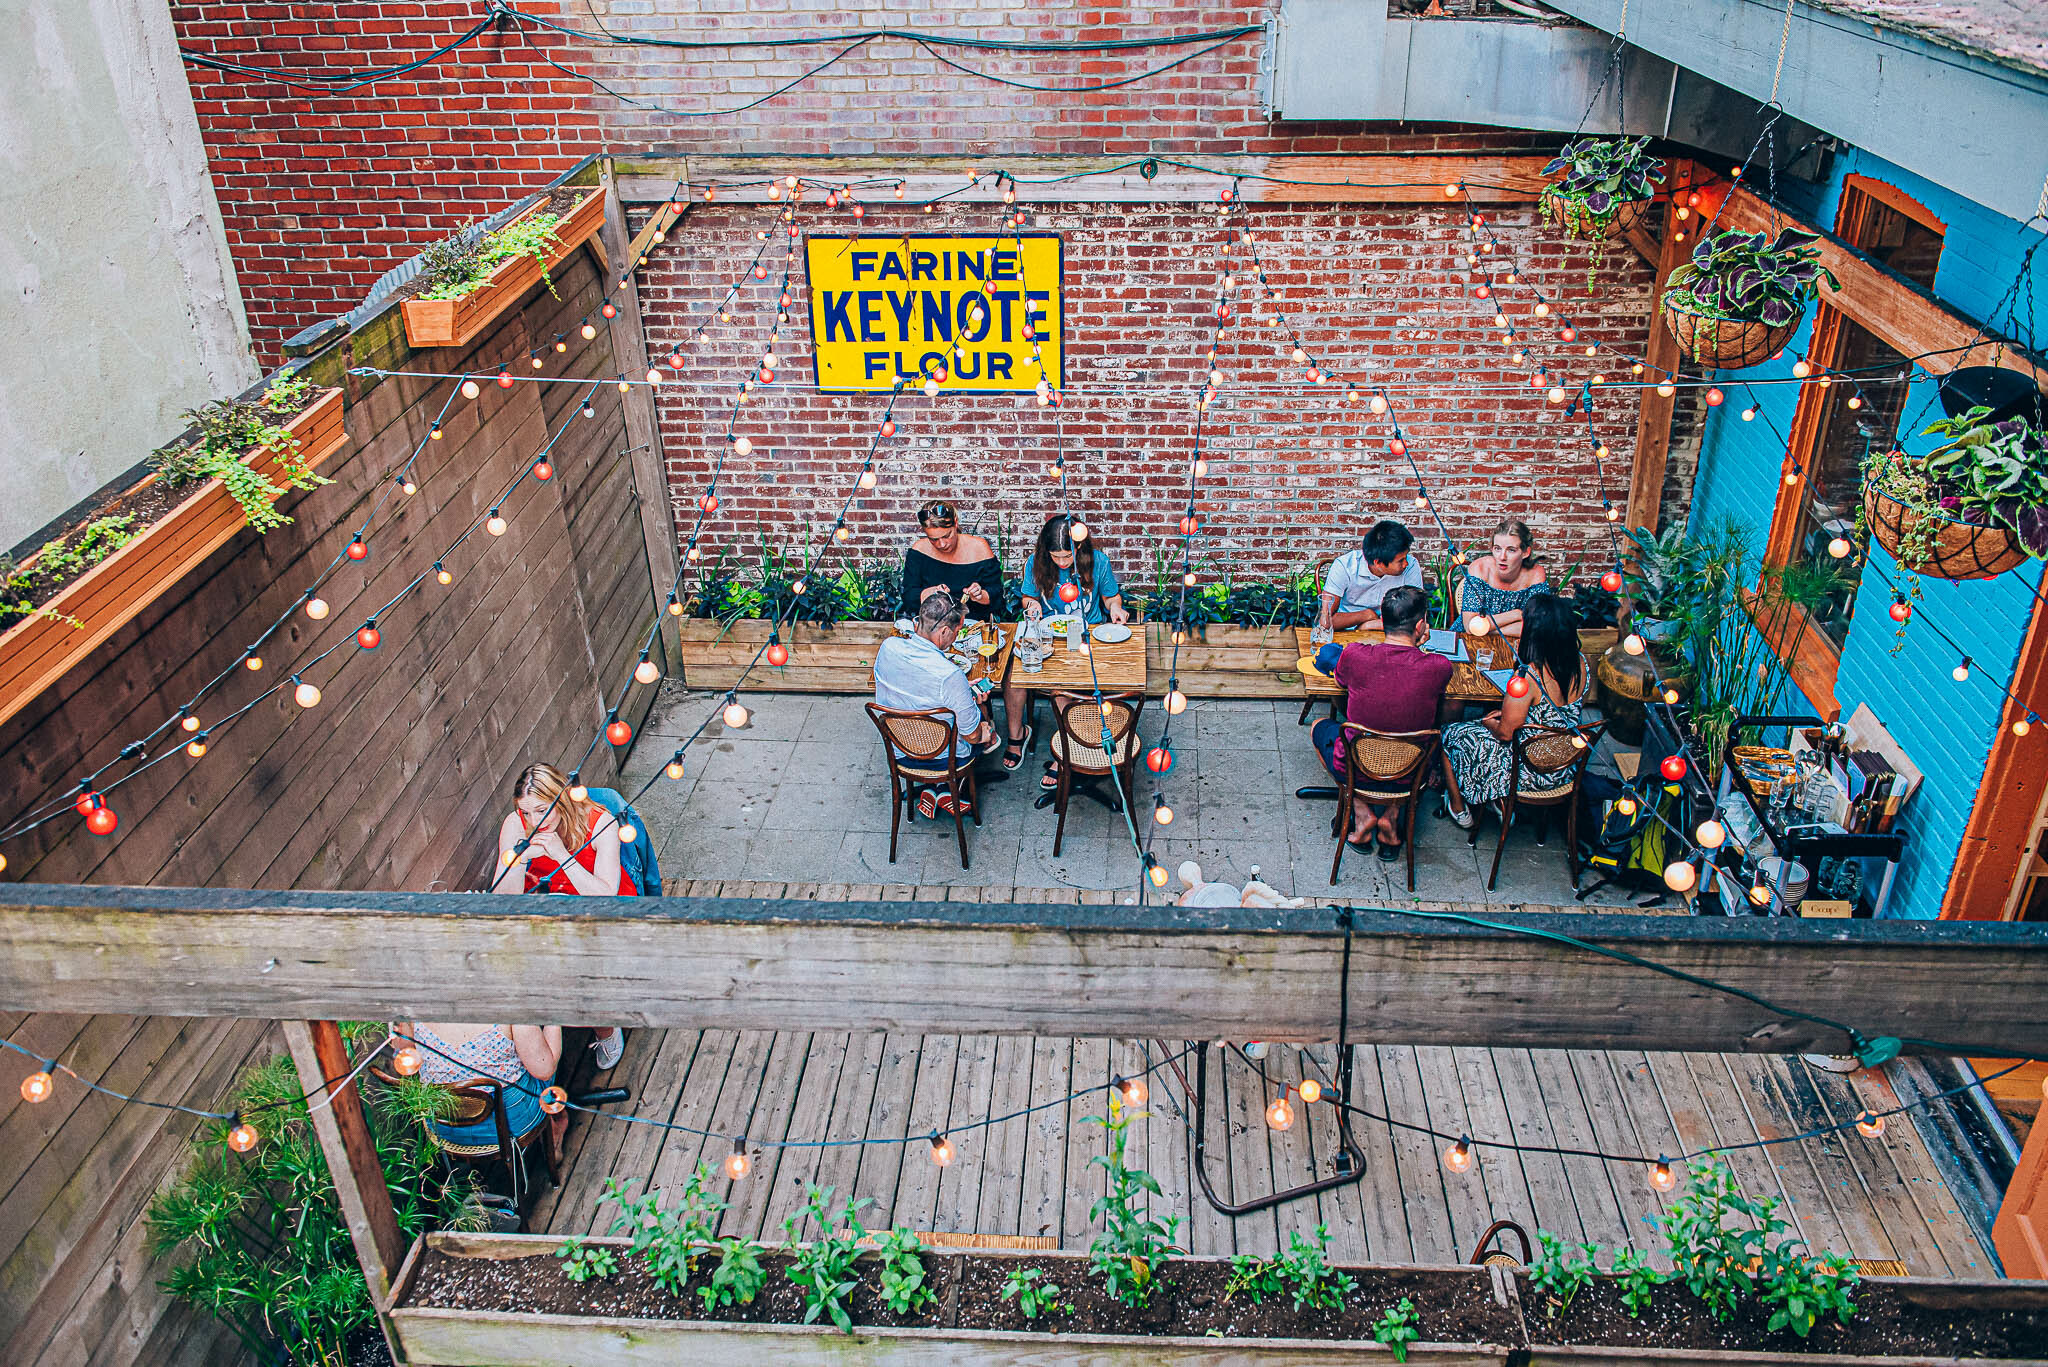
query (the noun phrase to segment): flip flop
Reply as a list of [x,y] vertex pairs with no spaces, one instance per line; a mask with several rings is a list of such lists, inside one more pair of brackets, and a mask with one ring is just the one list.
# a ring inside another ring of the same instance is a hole
[[1395,862],[1402,856],[1402,843],[1389,844],[1382,842],[1377,842],[1377,856],[1384,862]]
[[[1033,732],[1031,725],[1027,724],[1023,736],[1019,739],[1007,741],[1006,749],[1001,761],[1002,767],[1007,771],[1014,771],[1022,766],[1028,748],[1032,740]],[[1010,754],[1014,750],[1014,759]]]

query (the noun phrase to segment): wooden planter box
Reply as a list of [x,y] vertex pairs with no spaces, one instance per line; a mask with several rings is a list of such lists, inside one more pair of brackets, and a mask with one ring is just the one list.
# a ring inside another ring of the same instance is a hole
[[[971,1329],[860,1327],[850,1336],[829,1325],[783,1325],[637,1319],[421,1308],[406,1305],[424,1248],[479,1261],[552,1255],[564,1240],[550,1236],[443,1234],[417,1240],[396,1278],[390,1320],[394,1334],[412,1367],[489,1363],[497,1367],[586,1367],[590,1364],[775,1363],[780,1367],[843,1367],[847,1364],[885,1364],[891,1367],[1036,1367],[1049,1363],[1118,1367],[1172,1363],[1211,1367],[1254,1360],[1269,1367],[1290,1367],[1294,1364],[1393,1363],[1392,1351],[1372,1341],[1045,1333]],[[1415,1367],[1499,1367],[1515,1357],[1515,1345],[1417,1343],[1409,1346],[1407,1361]],[[1087,1260],[1083,1254],[1033,1253],[1018,1261],[1072,1260],[1078,1279]],[[1482,1268],[1429,1269],[1463,1276],[1488,1275]],[[1518,1326],[1510,1278],[1498,1278]],[[625,1248],[623,1239],[587,1239],[586,1245]],[[952,1256],[941,1250],[929,1250],[927,1261]],[[1226,1262],[1205,1258],[1177,1262]]]
[[[895,633],[891,622],[846,622],[827,629],[803,623],[784,628],[781,639],[791,652],[787,665],[773,668],[762,658],[747,677],[750,690],[763,692],[872,693],[872,662],[880,643]],[[728,625],[712,619],[685,618],[678,622],[683,679],[689,687],[722,690],[736,686],[741,672],[769,639],[769,621],[743,618]]]
[[1179,648],[1177,665],[1170,624],[1146,623],[1148,694],[1163,696],[1176,669],[1183,693],[1196,698],[1299,698],[1304,695],[1297,665],[1300,655],[1292,626],[1247,627],[1218,623],[1191,633]]
[[[529,254],[503,260],[480,286],[457,300],[407,300],[401,304],[407,343],[416,348],[464,345],[482,332],[502,313],[516,304],[544,278],[543,263]],[[604,196],[601,188],[591,187],[557,227],[555,244],[548,252],[544,272],[550,271],[600,229],[604,216]],[[544,209],[548,201],[544,199],[511,221],[516,223]]]
[[[129,543],[74,581],[43,606],[77,620],[80,626],[49,616],[29,617],[0,634],[0,722],[15,714],[247,525],[242,509],[218,479],[208,480]],[[332,388],[284,425],[300,439],[302,462],[315,469],[344,445],[342,391]],[[249,463],[268,474],[275,474],[278,462],[266,451],[253,454]],[[157,481],[153,474],[122,495],[123,499]],[[107,510],[118,513],[119,498]]]

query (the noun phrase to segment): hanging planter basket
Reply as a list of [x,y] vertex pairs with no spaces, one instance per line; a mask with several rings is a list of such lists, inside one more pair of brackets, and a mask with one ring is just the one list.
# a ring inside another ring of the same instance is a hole
[[[2015,534],[2002,527],[1981,525],[1914,509],[1879,488],[1874,481],[1866,484],[1864,495],[1865,520],[1873,538],[1909,572],[1953,580],[1990,579],[2024,564],[2030,556]],[[1924,539],[1927,533],[1919,530],[1924,520],[1935,524],[1928,551],[1924,558],[1902,550],[1918,536]]]
[[1701,313],[1687,307],[1688,297],[1681,291],[1667,292],[1662,299],[1664,322],[1684,353],[1697,364],[1708,369],[1737,369],[1757,365],[1780,353],[1800,325],[1800,319],[1776,326],[1756,321],[1740,321]]
[[1616,205],[1612,213],[1604,216],[1591,212],[1580,198],[1561,192],[1554,185],[1543,191],[1540,202],[1545,215],[1569,236],[1581,240],[1617,240],[1638,226],[1654,202],[1650,199],[1623,201]]

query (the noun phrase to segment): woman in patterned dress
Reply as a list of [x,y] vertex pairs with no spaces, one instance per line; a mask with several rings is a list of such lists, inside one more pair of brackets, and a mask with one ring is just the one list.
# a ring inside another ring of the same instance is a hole
[[1461,631],[1473,632],[1477,616],[1488,618],[1488,628],[1514,639],[1522,634],[1525,605],[1531,596],[1545,589],[1546,569],[1530,559],[1534,539],[1526,523],[1511,518],[1498,523],[1492,534],[1490,552],[1473,561],[1462,584],[1459,602]]
[[[1442,731],[1447,813],[1460,828],[1469,829],[1474,825],[1473,806],[1502,800],[1509,791],[1512,760],[1510,741],[1524,725],[1569,729],[1580,724],[1583,700],[1590,674],[1578,647],[1576,612],[1568,602],[1550,593],[1533,593],[1524,601],[1520,658],[1534,687],[1522,697],[1505,696],[1502,707],[1478,720],[1451,724]],[[1526,791],[1562,786],[1570,773],[1538,774],[1525,770],[1521,782]]]
[[[503,1101],[510,1133],[517,1140],[547,1119],[540,1105],[540,1095],[556,1076],[563,1047],[561,1027],[414,1022],[400,1030],[419,1044],[420,1077],[431,1084],[450,1085],[485,1076],[504,1084]],[[497,1143],[495,1119],[488,1115],[466,1126],[435,1122],[436,1133],[447,1142],[466,1145],[487,1145]],[[567,1112],[555,1118],[562,1129],[566,1129]]]

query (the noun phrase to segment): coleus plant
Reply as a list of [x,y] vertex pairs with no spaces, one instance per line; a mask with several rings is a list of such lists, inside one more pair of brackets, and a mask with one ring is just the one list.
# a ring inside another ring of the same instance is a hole
[[1795,322],[1818,293],[1820,280],[1825,279],[1832,290],[1841,288],[1835,276],[1819,263],[1818,234],[1786,227],[1774,239],[1766,232],[1717,231],[1698,242],[1689,261],[1678,265],[1670,274],[1664,297],[1682,310],[1732,320],[1781,327]]
[[1946,436],[1951,440],[1927,454],[1922,461],[1931,492],[1941,510],[1959,520],[2010,527],[2032,556],[2048,559],[2048,445],[2023,417],[1990,422],[1991,408],[1975,407],[1959,415],[1929,424],[1922,434]]
[[1649,137],[1629,139],[1583,138],[1570,143],[1544,169],[1545,176],[1562,176],[1545,190],[1545,194],[1574,201],[1596,219],[1604,219],[1626,204],[1652,198],[1656,184],[1665,180],[1665,161],[1648,153]]

